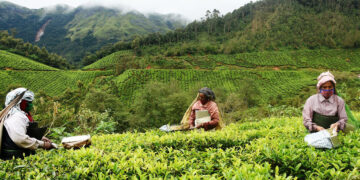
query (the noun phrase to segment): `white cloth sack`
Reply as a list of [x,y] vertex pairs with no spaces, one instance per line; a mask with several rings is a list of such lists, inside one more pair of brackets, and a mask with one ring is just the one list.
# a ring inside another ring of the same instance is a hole
[[337,133],[335,129],[334,129],[330,135],[330,132],[327,130],[322,130],[318,132],[306,135],[304,139],[307,144],[316,148],[325,148],[330,149],[334,148],[334,146],[331,139],[332,138],[337,136]]
[[161,131],[169,132],[173,131],[168,124],[166,125],[164,125],[159,128]]
[[91,145],[91,136],[89,135],[83,135],[81,136],[75,136],[63,138],[61,143],[63,144],[64,148],[68,149],[73,148],[80,148],[82,147]]

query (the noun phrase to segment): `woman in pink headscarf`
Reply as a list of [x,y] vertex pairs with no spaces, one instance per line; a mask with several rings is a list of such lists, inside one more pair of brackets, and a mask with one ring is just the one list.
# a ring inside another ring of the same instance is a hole
[[337,95],[336,88],[336,82],[333,75],[329,72],[324,72],[316,79],[318,80],[317,87],[318,93],[308,98],[304,106],[303,113],[303,123],[306,128],[311,132],[315,132],[320,131],[324,129],[332,128],[338,130],[344,130],[348,119],[345,109],[345,103],[343,99]]

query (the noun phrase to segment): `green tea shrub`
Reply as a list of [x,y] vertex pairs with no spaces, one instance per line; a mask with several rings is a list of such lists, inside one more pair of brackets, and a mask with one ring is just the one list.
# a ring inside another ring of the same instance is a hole
[[76,124],[77,124],[74,129],[74,133],[79,134],[96,134],[107,133],[111,133],[115,132],[116,128],[116,124],[117,124],[111,116],[109,116],[109,113],[105,111],[106,112],[101,113],[84,108],[81,108],[81,109],[75,118]]
[[48,151],[38,150],[37,154],[25,158],[6,161],[0,161],[0,178],[5,179],[105,179],[232,179],[358,179],[360,175],[359,141],[358,130],[347,135],[339,134],[342,145],[338,148],[327,150],[317,149],[307,146],[303,139],[307,132],[302,124],[302,119],[298,117],[287,118],[282,117],[278,118],[266,118],[256,122],[234,123],[227,126],[222,130],[209,132],[197,131],[166,133],[155,129],[144,132],[128,132],[120,134],[94,135],[92,139],[92,145],[88,148],[82,148],[78,150],[71,150],[59,149]]

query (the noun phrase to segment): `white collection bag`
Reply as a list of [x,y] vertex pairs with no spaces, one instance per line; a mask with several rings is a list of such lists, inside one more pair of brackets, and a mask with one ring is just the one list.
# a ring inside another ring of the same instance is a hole
[[[195,121],[195,126],[196,126],[203,123],[211,121],[211,118],[209,112],[206,110],[197,110],[195,113],[196,118]],[[191,130],[196,128],[188,128],[184,129],[182,125],[172,125],[166,124],[168,125],[164,125],[159,128],[162,131],[166,132],[170,132],[182,130]]]
[[83,147],[87,147],[91,145],[91,136],[89,135],[84,135],[80,136],[75,136],[63,138],[61,143],[63,144],[64,148],[68,149],[75,148],[75,149]]
[[337,138],[337,131],[334,129],[330,129],[326,130],[322,130],[318,132],[306,135],[304,139],[307,144],[316,148],[324,148],[331,149],[339,146],[339,142]]
[[164,125],[159,128],[161,131],[170,132],[172,132],[173,131],[170,126],[171,125],[166,124],[168,125]]

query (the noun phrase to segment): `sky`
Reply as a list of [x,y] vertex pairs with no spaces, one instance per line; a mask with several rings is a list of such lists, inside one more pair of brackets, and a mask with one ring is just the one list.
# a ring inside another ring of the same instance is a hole
[[211,10],[215,9],[219,10],[221,14],[225,14],[239,8],[247,3],[248,3],[252,0],[6,0],[8,1],[28,8],[35,9],[52,6],[59,4],[64,4],[68,5],[72,7],[76,7],[80,5],[88,5],[86,6],[96,5],[100,4],[106,7],[110,7],[122,9],[127,11],[132,10],[136,10],[142,13],[149,13],[172,14],[179,14],[191,21],[195,20],[199,20],[205,16],[206,10]]

